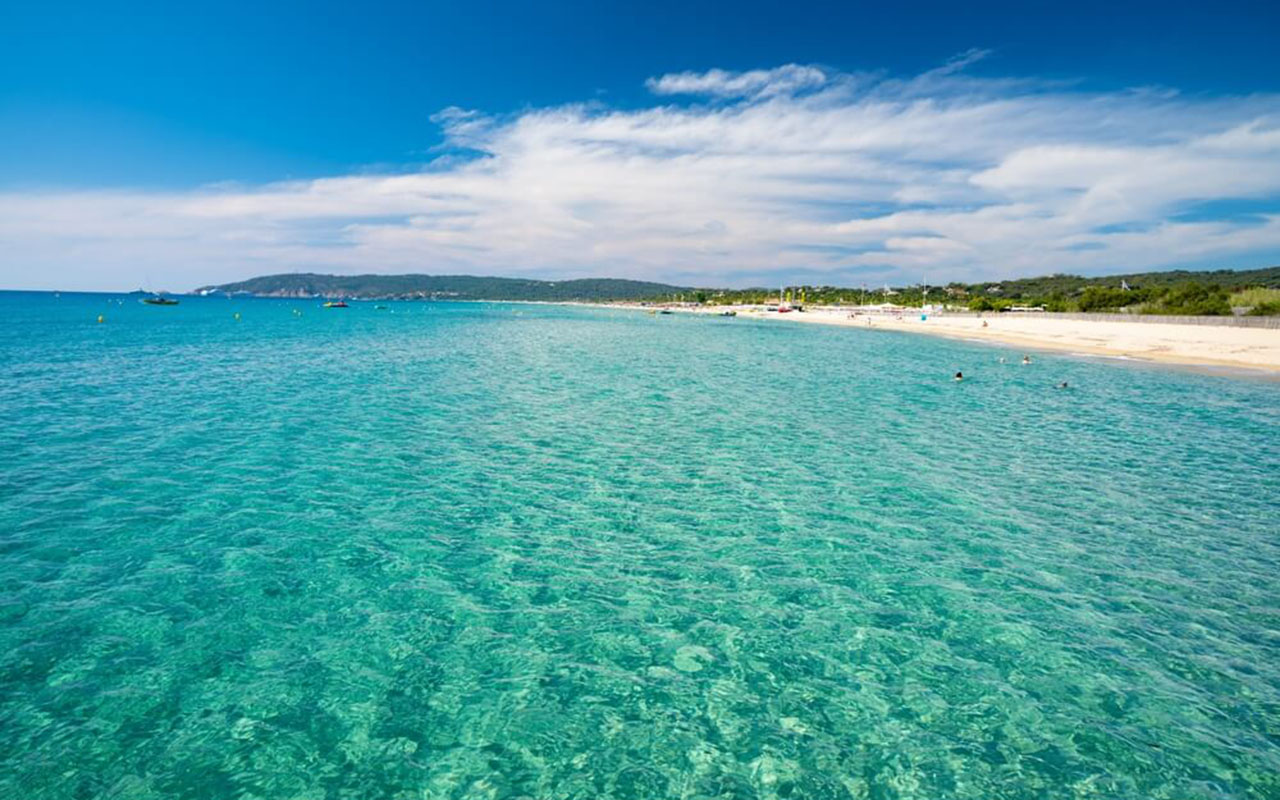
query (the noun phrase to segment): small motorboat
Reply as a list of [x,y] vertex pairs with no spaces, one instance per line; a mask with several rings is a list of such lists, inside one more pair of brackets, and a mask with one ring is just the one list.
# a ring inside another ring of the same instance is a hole
[[179,300],[158,295],[155,296],[147,297],[142,298],[141,302],[148,305],[169,306],[174,306],[178,305],[180,301]]
[[323,308],[349,308],[348,304],[342,300],[336,301],[328,301],[323,304]]

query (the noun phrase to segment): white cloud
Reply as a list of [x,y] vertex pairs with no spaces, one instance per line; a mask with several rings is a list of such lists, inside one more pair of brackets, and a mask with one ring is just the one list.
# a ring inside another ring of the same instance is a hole
[[[1211,97],[1148,90],[1096,93],[1031,80],[973,77],[962,70],[985,54],[974,50],[935,70],[907,79],[845,74],[798,65],[746,72],[681,73],[653,78],[648,86],[663,97],[690,96],[711,101],[616,110],[593,104],[534,109],[504,118],[450,107],[435,116],[452,151],[423,171],[392,175],[351,175],[250,187],[223,185],[180,191],[0,192],[0,286],[129,288],[150,274],[154,283],[177,289],[269,272],[300,270],[526,274],[553,277],[612,275],[708,284],[740,284],[797,274],[839,282],[917,280],[926,270],[932,282],[1066,271],[1141,269],[1199,263],[1251,266],[1280,250],[1280,96]],[[1242,201],[1269,213],[1226,213]]]
[[814,67],[791,64],[772,69],[736,72],[714,69],[702,73],[692,72],[673,73],[650,79],[645,84],[653,93],[661,95],[706,95],[718,97],[755,97],[795,92],[820,87],[828,80],[823,70]]

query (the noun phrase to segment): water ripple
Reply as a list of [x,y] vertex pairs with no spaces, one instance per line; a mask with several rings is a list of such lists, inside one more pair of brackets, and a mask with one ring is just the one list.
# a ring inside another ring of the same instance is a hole
[[445,798],[556,797],[967,798],[1280,798],[1280,402],[1274,384],[1047,356],[1024,368],[983,346],[894,334],[547,307],[427,303],[327,312],[301,301],[184,300],[178,308],[106,305],[103,296],[0,294],[0,449],[0,795],[28,798]]

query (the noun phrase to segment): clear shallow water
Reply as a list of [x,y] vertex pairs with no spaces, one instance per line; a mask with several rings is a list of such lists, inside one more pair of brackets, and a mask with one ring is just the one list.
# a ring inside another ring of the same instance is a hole
[[999,349],[885,332],[534,306],[411,304],[323,311],[314,302],[198,300],[160,309],[98,296],[0,293],[0,797],[31,798],[497,798],[513,797],[1060,798],[1280,798],[1280,387],[1272,383],[1042,356],[1030,367],[996,364]]

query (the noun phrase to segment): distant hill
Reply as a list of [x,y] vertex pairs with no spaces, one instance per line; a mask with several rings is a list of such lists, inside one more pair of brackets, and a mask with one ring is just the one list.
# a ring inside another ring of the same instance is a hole
[[584,279],[557,281],[457,275],[379,275],[373,274],[349,276],[298,273],[264,276],[238,282],[198,288],[195,293],[237,293],[265,297],[341,297],[367,299],[519,300],[526,301],[589,301],[631,300],[691,291],[687,288],[658,283],[617,279]]
[[[659,283],[606,278],[557,281],[457,275],[359,275],[349,276],[296,273],[264,276],[233,283],[202,287],[196,293],[237,293],[264,297],[394,299],[577,301],[669,300],[674,295],[683,295],[685,299],[717,303],[766,302],[778,298],[778,289],[697,289]],[[1225,293],[1248,287],[1280,288],[1280,266],[1253,270],[1167,271],[1093,277],[1059,274],[1047,276],[931,287],[933,301],[946,295],[949,301],[965,303],[982,298],[1047,306],[1055,310],[1075,310],[1085,290],[1128,287],[1155,295],[1188,282],[1220,287]],[[919,286],[904,286],[894,290],[805,285],[792,287],[793,297],[814,304],[891,301],[906,305],[920,305],[925,299]]]

